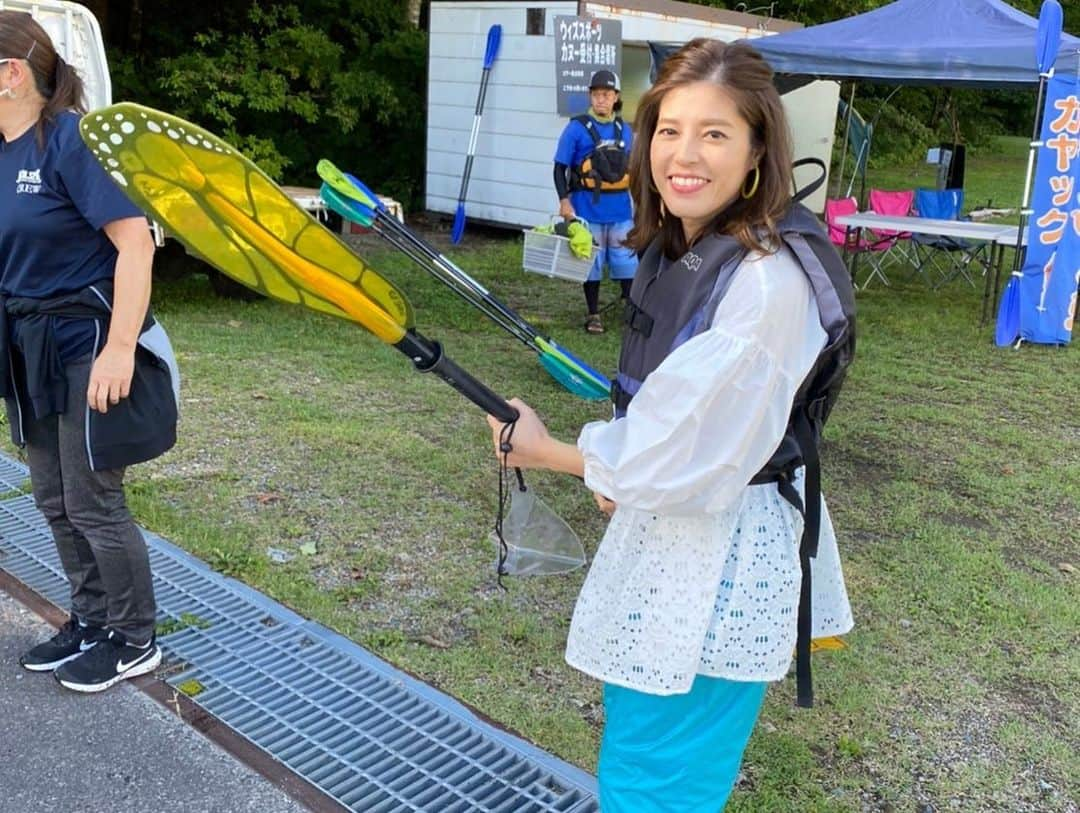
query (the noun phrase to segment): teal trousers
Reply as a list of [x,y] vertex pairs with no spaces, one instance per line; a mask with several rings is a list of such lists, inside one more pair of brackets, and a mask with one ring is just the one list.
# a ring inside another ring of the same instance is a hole
[[599,757],[598,777],[601,813],[716,813],[722,811],[736,781],[742,757],[765,697],[766,682],[741,682],[698,676],[688,694],[664,696],[652,695],[610,684],[604,685],[605,726]]

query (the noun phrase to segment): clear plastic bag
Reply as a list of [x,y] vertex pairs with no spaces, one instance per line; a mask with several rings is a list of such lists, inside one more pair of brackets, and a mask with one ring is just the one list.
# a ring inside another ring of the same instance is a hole
[[586,561],[584,548],[579,538],[566,522],[557,515],[529,488],[513,488],[510,507],[502,526],[503,538],[506,545],[505,559],[501,563],[501,574],[516,576],[551,575],[570,572],[584,565]]

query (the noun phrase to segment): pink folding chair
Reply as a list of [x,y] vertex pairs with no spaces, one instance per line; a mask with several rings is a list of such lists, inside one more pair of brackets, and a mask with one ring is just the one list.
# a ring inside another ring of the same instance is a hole
[[[874,229],[868,247],[874,253],[870,255],[871,272],[862,285],[864,289],[876,275],[886,287],[891,284],[883,271],[886,266],[893,263],[909,263],[911,259],[905,249],[905,243],[910,244],[912,233],[886,229]],[[879,215],[907,217],[911,214],[914,197],[914,190],[893,191],[877,189],[871,189],[868,198],[871,211]]]
[[858,205],[854,196],[845,198],[827,199],[825,205],[825,218],[830,239],[841,251],[850,252],[862,250],[866,250],[866,244],[859,235],[859,229],[849,227],[835,223],[838,217],[857,213]]
[[[858,227],[849,227],[836,222],[838,217],[858,213],[858,203],[854,197],[826,199],[824,214],[830,241],[848,256],[848,266],[854,280],[857,269],[857,255],[869,252],[873,261],[873,252],[882,252],[895,243],[891,237],[879,239],[871,232],[867,231],[874,239],[869,241],[863,236],[864,230]],[[881,276],[880,270],[871,273]]]

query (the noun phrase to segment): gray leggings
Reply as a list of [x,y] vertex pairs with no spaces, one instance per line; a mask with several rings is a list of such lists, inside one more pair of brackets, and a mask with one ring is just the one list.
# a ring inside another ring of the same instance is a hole
[[86,395],[92,358],[89,354],[65,366],[68,391],[65,413],[26,422],[26,443],[34,500],[51,528],[65,573],[71,585],[71,611],[83,622],[116,630],[132,643],[143,644],[153,635],[155,618],[155,603],[147,547],[127,508],[122,485],[124,470],[90,471],[86,446]]

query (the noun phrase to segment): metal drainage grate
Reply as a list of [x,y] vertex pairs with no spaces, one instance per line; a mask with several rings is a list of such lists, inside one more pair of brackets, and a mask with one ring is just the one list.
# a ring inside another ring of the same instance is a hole
[[29,472],[25,466],[0,454],[0,494],[22,491],[28,488],[29,482]]
[[[455,700],[391,666],[344,637],[305,619],[239,582],[211,571],[205,564],[157,536],[146,532],[161,623],[170,619],[183,628],[159,638],[174,687],[194,680],[201,689],[192,700],[349,808],[367,813],[434,811],[441,813],[597,813],[595,779],[589,774],[485,722]],[[0,501],[0,567],[57,605],[66,606],[69,592],[47,526],[28,495]],[[26,468],[0,454],[0,492],[24,489]]]

